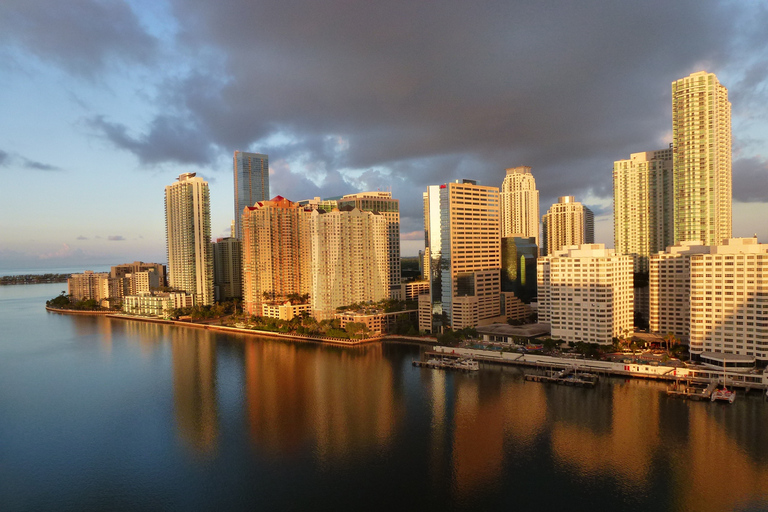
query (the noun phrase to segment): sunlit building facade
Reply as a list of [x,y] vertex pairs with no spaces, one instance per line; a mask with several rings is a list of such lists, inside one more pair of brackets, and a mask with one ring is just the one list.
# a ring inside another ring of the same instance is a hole
[[539,245],[539,221],[540,217],[539,202],[539,193],[530,167],[522,166],[506,169],[506,175],[502,184],[500,193],[501,215],[501,237],[533,237],[537,246]]
[[309,212],[302,206],[277,195],[273,200],[257,202],[255,205],[244,208],[241,219],[243,232],[242,255],[243,302],[245,311],[250,314],[262,315],[262,303],[282,304],[292,295],[304,295],[310,293],[311,284],[310,263]]
[[338,202],[339,209],[346,207],[357,208],[364,211],[377,213],[383,215],[387,222],[387,246],[389,275],[388,282],[390,297],[394,299],[402,299],[401,292],[400,224],[399,200],[392,198],[391,192],[373,191],[353,194],[343,196]]
[[389,297],[389,267],[388,222],[383,215],[348,207],[327,212],[315,210],[310,214],[311,280],[310,298],[315,319],[321,320],[333,318],[336,308],[362,302],[375,302]]
[[731,105],[728,99],[728,92],[713,73],[701,71],[672,82],[672,129],[673,141],[675,242],[688,241],[701,241],[706,245],[716,245],[731,237],[732,227],[732,154],[731,129]]
[[180,175],[176,183],[165,187],[165,209],[168,264],[168,285],[178,291],[183,291],[193,296],[196,305],[210,305],[214,302],[213,283],[213,259],[211,239],[209,190],[207,182],[192,173],[185,173]]
[[663,250],[674,244],[674,190],[672,160],[672,148],[631,154],[629,159],[614,162],[613,177],[614,221],[614,243],[617,254],[633,256],[635,272],[645,273],[649,271],[649,256]]
[[501,259],[500,236],[500,204],[498,188],[478,185],[474,180],[457,181],[437,186],[430,186],[424,196],[426,243],[430,253],[430,269],[432,314],[442,326],[457,329],[478,325],[482,320],[500,316],[500,277]]
[[549,210],[542,218],[542,228],[543,244],[541,254],[548,255],[568,246],[594,243],[594,216],[592,211],[575,200],[573,196],[562,196]]
[[610,344],[614,338],[632,335],[634,327],[633,300],[633,264],[630,256],[616,254],[613,249],[605,249],[604,244],[585,244],[578,246],[570,246],[538,260],[539,321],[550,323],[552,337],[570,342]]

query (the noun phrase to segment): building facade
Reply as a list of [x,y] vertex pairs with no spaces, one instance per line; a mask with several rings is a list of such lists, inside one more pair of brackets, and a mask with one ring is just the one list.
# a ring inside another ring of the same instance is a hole
[[165,210],[168,263],[168,285],[178,291],[183,291],[193,296],[196,305],[210,305],[214,302],[213,283],[213,259],[211,239],[209,190],[207,182],[192,173],[181,174],[177,182],[165,187]]
[[424,196],[426,244],[429,250],[432,314],[442,326],[456,329],[475,326],[483,320],[500,316],[500,277],[501,259],[500,236],[500,204],[498,188],[478,185],[474,180],[457,181],[437,186],[430,186]]
[[388,221],[383,215],[348,207],[327,212],[318,209],[311,212],[309,235],[311,242],[311,286],[310,297],[315,318],[319,320],[332,319],[338,307],[364,302],[374,302],[390,297],[389,279]]
[[685,343],[689,341],[690,317],[690,258],[694,255],[709,252],[710,248],[699,241],[686,241],[668,248],[664,251],[652,255],[650,259],[649,286],[649,331],[662,336],[672,335],[677,339]]
[[707,246],[720,244],[723,240],[731,237],[732,186],[731,105],[728,99],[728,92],[713,73],[701,71],[672,82],[672,117],[674,189],[675,243],[683,241],[701,241]]
[[257,202],[268,200],[270,196],[269,181],[269,171],[268,156],[263,154],[235,151],[233,159],[234,169],[234,177],[235,237],[242,239],[241,215],[245,207],[253,206]]
[[673,150],[669,148],[661,150],[637,153],[632,154],[629,159],[614,162],[613,176],[614,220],[614,243],[617,254],[633,256],[635,272],[646,274],[649,270],[649,256],[674,245],[674,188],[672,160]]
[[218,239],[213,245],[214,267],[214,294],[217,301],[224,301],[234,299],[242,298],[242,277],[241,242],[236,238],[228,237]]
[[388,282],[390,298],[397,299],[402,299],[401,292],[400,224],[399,200],[392,198],[391,192],[374,191],[376,192],[364,192],[343,196],[338,202],[339,209],[346,207],[357,208],[364,211],[382,214],[387,221],[387,246],[389,275]]
[[633,307],[633,264],[630,256],[616,254],[613,249],[605,249],[604,244],[585,244],[578,246],[570,246],[538,260],[539,321],[550,323],[552,337],[570,342],[610,344],[614,338],[632,335],[634,322]]
[[502,237],[501,242],[501,292],[510,292],[526,304],[535,301],[537,296],[537,268],[538,248],[533,237]]
[[253,206],[244,208],[241,219],[243,232],[242,249],[242,281],[244,311],[253,315],[262,315],[262,303],[282,304],[292,295],[304,295],[310,293],[311,285],[310,263],[309,212],[302,206],[277,195],[273,200],[256,202]]
[[[753,356],[764,363],[768,361],[768,244],[759,244],[756,238],[726,239],[722,245],[708,246],[689,256],[690,274],[690,284],[689,349],[692,356],[703,356],[710,352]],[[659,307],[659,315],[663,317],[670,313]]]
[[594,215],[590,209],[575,201],[574,196],[561,196],[557,203],[552,205],[548,212],[542,218],[542,237],[543,245],[541,254],[548,255],[568,246],[594,243]]
[[501,215],[501,237],[533,237],[538,248],[539,242],[539,221],[540,217],[539,202],[539,194],[530,167],[523,166],[507,169],[500,193]]
[[124,278],[130,274],[135,274],[140,272],[151,271],[155,272],[159,281],[158,286],[162,287],[166,285],[166,269],[165,265],[158,263],[150,263],[139,261],[135,261],[132,263],[128,263],[112,266],[110,272],[110,276],[113,278]]
[[68,293],[74,300],[93,300],[100,301],[108,296],[103,296],[103,288],[102,281],[110,277],[108,273],[98,273],[90,270],[82,273],[71,274],[67,281],[68,283]]

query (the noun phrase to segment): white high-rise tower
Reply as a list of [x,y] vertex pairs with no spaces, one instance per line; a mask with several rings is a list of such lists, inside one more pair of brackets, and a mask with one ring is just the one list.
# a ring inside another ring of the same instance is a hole
[[728,100],[728,92],[713,73],[701,71],[672,82],[672,102],[675,234],[675,242],[700,241],[707,245],[718,245],[731,238],[732,226],[731,104]]
[[208,183],[194,173],[184,173],[179,176],[177,182],[165,187],[165,209],[168,264],[168,282],[169,286],[194,296],[195,304],[206,305],[213,304],[214,297],[213,276],[213,258],[211,241],[209,192]]

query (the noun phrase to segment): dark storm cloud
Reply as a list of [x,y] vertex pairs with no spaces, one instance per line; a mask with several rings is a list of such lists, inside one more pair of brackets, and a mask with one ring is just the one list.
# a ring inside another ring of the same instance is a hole
[[0,166],[3,166],[7,164],[9,157],[8,153],[1,150],[0,151]]
[[99,116],[88,119],[87,123],[119,148],[133,152],[143,164],[154,164],[166,161],[175,161],[181,163],[208,163],[211,157],[211,146],[202,129],[196,126],[194,122],[173,116],[162,115],[155,118],[146,134],[136,137],[129,135],[127,128],[123,124],[110,122]]
[[[423,187],[465,177],[500,186],[506,167],[531,165],[540,190],[542,214],[560,195],[611,197],[611,163],[634,152],[665,148],[670,127],[670,82],[697,70],[730,71],[740,82],[727,85],[734,105],[765,105],[768,10],[761,6],[730,2],[675,1],[621,2],[602,0],[590,2],[383,2],[311,1],[255,2],[251,0],[170,0],[179,30],[174,44],[179,55],[199,55],[189,73],[168,72],[158,87],[158,116],[138,133],[130,133],[124,121],[93,116],[89,125],[115,146],[135,154],[144,165],[172,162],[210,166],[237,148],[270,154],[272,192],[294,200],[390,186],[403,208],[404,233],[419,229]],[[124,60],[145,61],[157,43],[141,29],[132,12],[122,4],[110,9],[93,0],[78,4],[83,16],[72,25],[102,42],[102,30],[115,37],[92,47],[68,39],[57,26],[52,34],[25,34],[11,26],[12,40],[77,71],[86,61],[93,70],[114,53]],[[50,16],[33,2],[14,2],[11,12],[31,26],[40,26]]]
[[[542,196],[542,205],[562,194],[610,196],[610,173],[614,159],[627,158],[631,152],[663,147],[662,135],[670,130],[670,82],[706,63],[716,70],[732,58],[729,42],[740,14],[730,5],[659,1],[639,4],[621,2],[455,3],[438,7],[424,2],[349,3],[345,2],[273,2],[231,1],[220,4],[201,0],[177,2],[175,12],[182,28],[178,41],[186,48],[216,47],[226,57],[225,75],[214,92],[202,85],[211,83],[198,74],[168,94],[176,108],[185,108],[217,146],[229,152],[253,143],[255,149],[291,161],[303,154],[311,154],[313,164],[326,170],[388,168],[393,186],[403,179],[417,192],[427,185],[467,176],[499,186],[507,166],[532,165]],[[340,152],[324,142],[326,136],[345,138],[349,149]],[[293,143],[267,143],[266,135],[289,133]],[[447,165],[425,168],[425,163],[438,161]],[[323,183],[324,194],[335,193]]]
[[87,240],[88,240],[88,237],[86,237],[82,235],[81,235],[76,238],[76,240],[82,241]]
[[768,159],[758,157],[737,159],[733,163],[733,199],[736,201],[749,202],[768,202]]
[[127,3],[92,0],[61,1],[57,0],[3,0],[0,4],[0,43],[15,45],[28,51],[40,59],[50,61],[77,75],[93,77],[114,60],[125,62],[148,62],[157,48],[156,41],[143,30]]

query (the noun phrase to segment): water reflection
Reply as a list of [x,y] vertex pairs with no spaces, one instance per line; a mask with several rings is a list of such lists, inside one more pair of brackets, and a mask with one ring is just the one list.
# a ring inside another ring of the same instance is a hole
[[171,348],[173,364],[173,382],[174,408],[178,432],[183,441],[199,455],[212,456],[217,449],[218,425],[216,387],[216,344],[210,333],[191,329],[177,329],[170,329]]
[[373,449],[383,449],[389,444],[402,412],[401,407],[397,406],[393,394],[394,385],[392,367],[383,357],[381,344],[377,344],[351,349],[332,348],[275,341],[248,341],[245,347],[245,380],[247,411],[252,443],[259,450],[273,457],[297,456],[310,449],[322,463],[337,458],[368,456]]

